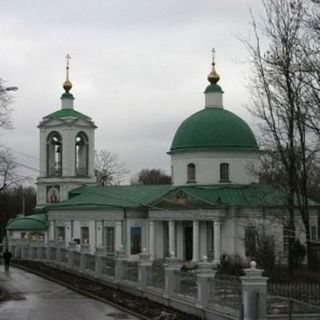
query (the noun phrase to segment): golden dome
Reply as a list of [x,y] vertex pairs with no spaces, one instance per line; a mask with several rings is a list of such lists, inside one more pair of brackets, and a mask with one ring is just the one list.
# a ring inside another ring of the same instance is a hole
[[64,83],[63,82],[63,87],[66,92],[69,92],[71,90],[72,86],[72,83],[68,80],[70,79],[66,79]]
[[218,73],[216,72],[215,67],[215,63],[212,63],[212,68],[210,73],[209,74],[207,78],[209,82],[214,84],[218,82],[220,79],[220,77]]

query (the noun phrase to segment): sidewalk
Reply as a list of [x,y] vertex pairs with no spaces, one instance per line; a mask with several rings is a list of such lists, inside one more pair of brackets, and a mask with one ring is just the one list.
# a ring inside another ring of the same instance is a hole
[[60,285],[19,269],[12,267],[7,274],[0,266],[0,286],[7,292],[11,299],[0,302],[0,320],[25,320],[29,319],[36,320],[69,320],[71,319],[84,320],[92,319],[99,320],[124,319],[133,320],[138,318],[117,309],[107,304],[85,297]]

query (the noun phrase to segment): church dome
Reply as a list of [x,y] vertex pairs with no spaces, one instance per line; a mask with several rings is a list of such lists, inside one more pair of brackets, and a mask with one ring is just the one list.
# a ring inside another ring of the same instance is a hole
[[254,135],[247,123],[239,117],[231,112],[220,108],[207,108],[195,113],[182,122],[175,135],[169,153],[189,151],[225,150],[244,151],[258,151],[259,149]]

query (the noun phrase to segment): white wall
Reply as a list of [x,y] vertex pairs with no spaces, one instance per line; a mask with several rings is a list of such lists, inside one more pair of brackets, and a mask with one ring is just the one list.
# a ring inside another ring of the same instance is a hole
[[257,166],[259,159],[259,153],[229,152],[184,152],[171,155],[171,162],[173,170],[173,185],[187,185],[187,165],[190,163],[194,163],[196,167],[196,183],[205,185],[212,184],[220,184],[220,163],[229,163],[229,174],[230,182],[236,184],[248,184],[258,182],[258,178],[253,169]]

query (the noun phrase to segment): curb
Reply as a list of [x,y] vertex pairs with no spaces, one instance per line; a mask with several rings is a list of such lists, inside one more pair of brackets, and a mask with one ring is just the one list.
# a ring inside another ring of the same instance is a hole
[[[79,293],[95,300],[105,303],[118,309],[122,311],[132,315],[138,318],[138,319],[147,320],[152,320],[152,318],[147,317],[143,315],[137,313],[133,311],[106,299],[88,292],[82,289],[73,286],[60,280],[54,278],[38,271],[12,262],[11,265],[18,268],[29,272],[51,281],[59,284],[69,289]],[[4,297],[5,296],[5,292],[3,292]],[[0,300],[2,299],[0,295]]]

